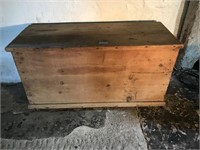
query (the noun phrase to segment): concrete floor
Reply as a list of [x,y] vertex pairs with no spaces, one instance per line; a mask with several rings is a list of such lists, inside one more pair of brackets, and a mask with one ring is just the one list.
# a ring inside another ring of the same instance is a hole
[[[139,149],[143,150],[148,149],[143,135],[140,126],[139,120],[136,114],[136,110],[127,110],[120,109],[116,110],[107,110],[106,115],[105,123],[103,127],[97,129],[86,126],[81,126],[77,127],[68,135],[64,136],[60,133],[61,136],[52,136],[45,138],[38,139],[40,138],[25,140],[27,139],[2,139],[2,149],[87,149],[85,150],[94,149]],[[55,131],[57,129],[51,129]],[[38,132],[37,134],[42,134]]]
[[[177,79],[181,79],[179,74],[172,77],[166,97],[166,106],[164,107],[127,108],[103,109],[76,109],[40,111],[27,110],[27,101],[22,84],[16,84],[12,85],[2,84],[1,93],[2,102],[1,109],[1,149],[83,149],[115,149],[135,149],[133,150],[141,149],[143,150],[148,149],[199,149],[199,142],[200,138],[199,133],[199,117],[195,110],[198,106],[197,105],[198,92],[197,87],[185,85]],[[188,82],[194,85],[192,77],[187,76]]]
[[[25,104],[26,98],[21,84],[14,85],[2,85],[2,130],[1,148],[4,149],[87,149],[85,150],[94,149],[139,149],[143,150],[147,149],[147,145],[141,129],[139,119],[135,108],[129,109],[76,109],[53,111],[31,111],[27,109],[27,103]],[[17,100],[20,103],[16,103]]]

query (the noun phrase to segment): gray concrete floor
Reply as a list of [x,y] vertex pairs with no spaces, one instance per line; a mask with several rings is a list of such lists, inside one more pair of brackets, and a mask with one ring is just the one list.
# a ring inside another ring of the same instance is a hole
[[75,109],[43,111],[31,111],[27,109],[26,97],[21,84],[17,84],[15,85],[2,85],[2,110],[1,114],[2,118],[2,124],[1,132],[2,130],[1,148],[4,149],[83,149],[87,150],[92,149],[130,149],[139,149],[143,150],[147,149],[147,145],[141,129],[139,120],[136,109],[137,108],[127,109]]
[[82,149],[86,150],[93,149],[115,149],[135,149],[133,150],[141,149],[143,150],[148,149],[199,149],[199,117],[196,111],[197,107],[198,90],[194,80],[185,74],[184,75],[192,86],[185,85],[177,79],[180,79],[180,73],[172,77],[166,97],[166,106],[164,107],[127,108],[99,109],[77,109],[55,110],[40,111],[38,110],[28,110],[27,105],[28,103],[23,88],[22,84],[13,84],[15,85],[2,84],[1,93],[1,149],[74,149]]
[[[27,139],[2,139],[2,149],[83,149],[87,150],[92,149],[131,149],[139,149],[143,150],[147,149],[147,147],[144,136],[143,136],[138,117],[135,110],[127,110],[119,109],[117,110],[108,110],[106,113],[106,117],[104,126],[97,129],[86,126],[81,126],[77,127],[69,134],[65,136],[59,135],[61,136],[52,136],[45,138],[40,138],[25,140]],[[40,134],[42,133],[37,133]]]

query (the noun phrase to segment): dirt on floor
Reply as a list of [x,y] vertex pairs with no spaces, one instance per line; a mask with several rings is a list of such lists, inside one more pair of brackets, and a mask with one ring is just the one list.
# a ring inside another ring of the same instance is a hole
[[138,110],[140,116],[140,120],[141,126],[145,136],[145,138],[148,144],[149,149],[199,149],[199,117],[197,113],[194,108],[194,105],[189,101],[180,99],[175,96],[169,96],[169,94],[166,98],[167,103],[165,107],[140,108]]
[[56,110],[27,110],[27,100],[22,84],[2,84],[2,93],[1,98],[2,96],[1,126],[1,137],[8,139],[27,139],[31,140],[32,139],[52,137],[63,137],[69,134],[76,128],[80,126],[87,126],[93,128],[100,128],[104,126],[106,115],[106,109],[78,109]]
[[199,130],[199,117],[196,111],[199,107],[199,84],[198,74],[196,70],[180,70],[182,71],[175,72],[171,78],[170,84],[165,98],[166,103],[165,107],[152,107],[138,108],[138,114],[139,112],[141,126],[147,142],[149,149],[199,149],[200,147],[199,143],[200,139]]

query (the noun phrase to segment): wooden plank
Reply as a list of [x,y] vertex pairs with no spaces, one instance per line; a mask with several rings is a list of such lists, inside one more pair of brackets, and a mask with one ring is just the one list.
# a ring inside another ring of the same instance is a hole
[[[58,77],[54,76],[48,76],[41,78],[37,78],[33,79],[25,80],[24,84],[27,94],[30,103],[34,103],[38,104],[45,103],[68,103],[91,102],[117,102],[138,101],[136,100],[145,101],[152,101],[159,100],[157,101],[163,100],[163,96],[165,93],[168,85],[168,81],[169,75],[165,75],[161,73],[155,74],[148,73],[140,74],[131,74],[131,76],[128,74],[121,74],[113,73],[111,74],[85,75],[80,75],[62,76]],[[158,79],[155,82],[154,79]]]
[[[124,69],[129,70],[133,72],[170,72],[173,68],[178,53],[179,47],[167,46],[150,46],[146,47],[119,47],[115,47],[96,49],[93,48],[87,49],[80,48],[76,50],[72,49],[67,51],[59,49],[54,49],[50,51],[41,51],[38,55],[37,51],[26,51],[26,54],[19,51],[12,52],[17,63],[19,63],[18,67],[22,71],[27,75],[35,73],[34,76],[41,75],[36,73],[38,72],[48,75],[53,74],[56,72],[61,75],[74,74],[75,68],[80,71],[75,73],[81,74],[94,71],[98,72],[115,71],[123,71]],[[101,69],[107,67],[107,69],[103,70]],[[73,67],[74,69],[72,73]],[[85,67],[85,69],[82,68]]]
[[28,108],[31,109],[57,109],[74,108],[93,108],[110,107],[140,107],[157,106],[164,106],[165,104],[165,102],[164,101],[160,102],[156,102],[157,101],[153,102],[138,102],[122,103],[84,103],[72,104],[74,103],[66,104],[54,104],[38,105],[33,105],[35,104],[28,105]]
[[105,22],[73,23],[37,24],[33,24],[29,26],[12,42],[7,46],[6,51],[13,51],[19,48],[25,48],[22,51],[30,50],[26,48],[69,48],[86,47],[109,46],[128,46],[151,45],[181,45],[179,41],[166,29],[162,23],[154,21],[131,21],[129,22]]
[[[178,52],[176,46],[175,50],[171,50],[171,47],[164,46],[166,47],[153,46],[148,48],[146,51],[141,48],[130,47],[124,48],[125,50],[121,51],[121,48],[112,50],[98,49],[94,51],[90,50],[80,51],[63,51],[59,49],[50,51],[43,51],[38,55],[37,51],[27,51],[25,54],[17,51],[13,53],[20,75],[30,103],[32,104],[65,103],[71,103],[112,102],[145,101],[163,101],[163,97],[166,91],[173,66]],[[159,51],[161,47],[163,51]]]

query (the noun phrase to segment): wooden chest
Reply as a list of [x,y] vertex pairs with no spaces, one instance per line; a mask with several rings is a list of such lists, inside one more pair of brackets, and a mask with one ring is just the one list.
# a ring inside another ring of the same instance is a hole
[[40,109],[53,108],[104,107],[123,107],[146,106],[160,106],[164,105],[164,96],[166,92],[179,49],[183,46],[160,22],[152,21],[131,21],[129,22],[110,22],[76,23],[63,23],[31,24],[6,47],[6,50],[12,52],[15,62],[29,101],[29,109],[36,108]]

